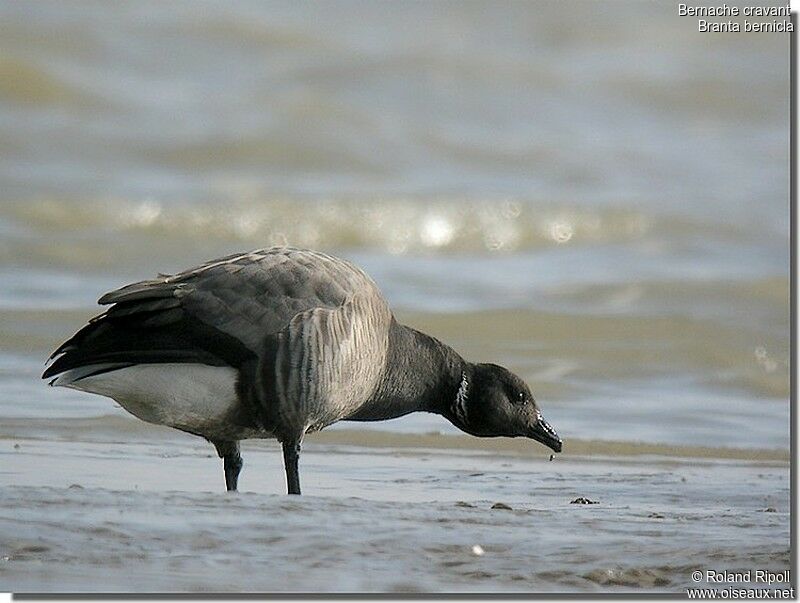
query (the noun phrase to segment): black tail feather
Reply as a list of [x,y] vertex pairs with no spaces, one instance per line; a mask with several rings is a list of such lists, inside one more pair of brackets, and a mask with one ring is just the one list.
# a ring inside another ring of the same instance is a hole
[[188,316],[183,309],[171,301],[161,304],[150,300],[143,302],[126,302],[115,305],[106,312],[94,318],[71,338],[58,347],[50,358],[53,362],[43,373],[42,378],[46,379],[79,367],[112,364],[126,365],[158,363],[199,363],[214,366],[239,366],[244,359],[253,356],[251,352],[238,340]]

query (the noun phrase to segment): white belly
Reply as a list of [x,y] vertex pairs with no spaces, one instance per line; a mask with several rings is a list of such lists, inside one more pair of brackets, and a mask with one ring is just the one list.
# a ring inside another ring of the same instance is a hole
[[79,369],[69,371],[58,377],[53,384],[111,397],[129,412],[147,422],[170,426],[204,435],[214,433],[228,425],[239,404],[236,389],[237,370],[229,367],[215,367],[199,364],[166,363],[162,364],[147,364],[119,369],[80,379]]

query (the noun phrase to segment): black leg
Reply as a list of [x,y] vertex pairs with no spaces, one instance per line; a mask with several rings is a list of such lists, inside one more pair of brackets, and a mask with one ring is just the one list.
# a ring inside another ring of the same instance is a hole
[[243,461],[240,455],[239,447],[239,443],[235,441],[224,441],[222,442],[213,442],[216,448],[218,455],[223,459],[223,463],[226,487],[228,491],[236,491],[237,487],[239,474],[243,465]]
[[300,448],[300,443],[297,441],[287,442],[282,443],[285,469],[287,478],[288,494],[301,495],[299,478],[298,463]]
[[236,453],[224,456],[223,459],[226,487],[228,491],[237,491],[238,477],[243,465],[243,461],[238,450]]

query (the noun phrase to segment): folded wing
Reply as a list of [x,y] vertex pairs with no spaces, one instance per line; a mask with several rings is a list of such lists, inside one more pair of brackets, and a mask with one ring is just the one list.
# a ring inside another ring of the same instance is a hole
[[178,274],[134,283],[108,293],[100,298],[99,303],[111,306],[107,311],[93,319],[52,354],[53,362],[42,376],[49,379],[67,371],[75,378],[137,364],[166,363],[195,363],[238,368],[244,361],[259,356],[265,338],[283,329],[298,314],[317,308],[339,308],[355,292],[377,287],[361,270],[346,262],[321,253],[290,248],[273,248],[221,258]]

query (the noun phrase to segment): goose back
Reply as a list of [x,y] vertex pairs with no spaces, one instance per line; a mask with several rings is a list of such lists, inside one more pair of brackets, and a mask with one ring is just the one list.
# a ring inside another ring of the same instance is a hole
[[339,307],[355,292],[382,299],[376,285],[365,273],[348,262],[319,252],[283,247],[277,247],[228,256],[177,274],[134,283],[103,295],[98,303],[111,306],[54,351],[51,357],[56,359],[44,373],[45,378],[79,367],[104,364],[108,367],[147,363],[171,362],[190,362],[238,368],[244,361],[258,356],[262,350],[264,339],[286,327],[294,316],[311,309]]
[[197,320],[237,339],[256,355],[261,349],[264,337],[277,332],[286,326],[293,317],[307,310],[318,308],[337,308],[356,292],[383,300],[378,288],[368,275],[351,263],[321,252],[284,247],[274,247],[224,257],[174,275],[132,284],[109,293],[100,298],[99,304],[116,304],[107,314],[117,316],[121,312],[149,311],[155,304],[164,304],[164,298],[175,300],[182,310]]

